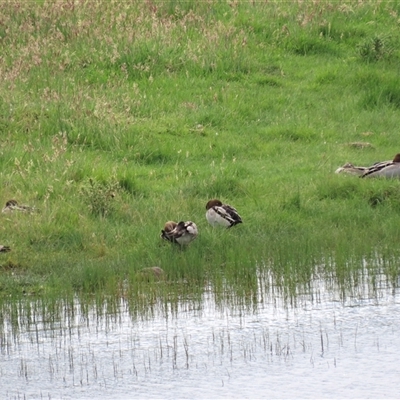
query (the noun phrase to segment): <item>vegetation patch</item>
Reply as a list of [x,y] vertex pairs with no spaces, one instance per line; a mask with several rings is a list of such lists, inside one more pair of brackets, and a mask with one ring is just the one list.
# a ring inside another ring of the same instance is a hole
[[[338,277],[352,276],[368,261],[376,267],[382,253],[387,261],[386,270],[392,280],[399,268],[397,251],[400,202],[397,180],[363,179],[333,172],[348,161],[360,166],[391,159],[399,152],[398,139],[400,96],[398,77],[399,44],[397,3],[372,1],[276,2],[167,1],[161,2],[52,2],[7,0],[0,3],[0,133],[0,200],[2,207],[10,199],[36,207],[41,213],[0,213],[0,245],[11,246],[11,253],[0,253],[0,296],[31,294],[136,296],[139,305],[147,291],[151,302],[161,296],[169,299],[191,294],[200,297],[206,287],[220,287],[222,297],[232,292],[253,296],[259,277],[271,273],[289,295],[295,294],[297,283],[306,287],[317,264]],[[205,219],[205,204],[214,197],[236,207],[244,223],[229,230],[214,230]],[[160,241],[161,229],[167,220],[196,222],[200,234],[185,250]],[[138,280],[139,271],[156,266],[164,269],[164,280]]]

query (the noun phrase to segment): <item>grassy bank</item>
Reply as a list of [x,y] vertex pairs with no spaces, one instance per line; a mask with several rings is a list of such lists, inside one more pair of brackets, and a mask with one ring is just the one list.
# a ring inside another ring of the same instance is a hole
[[[317,264],[342,279],[363,267],[366,259],[370,266],[381,266],[393,282],[398,274],[400,192],[398,181],[367,180],[333,174],[336,168],[349,160],[361,166],[392,158],[400,149],[398,142],[399,111],[400,2],[363,1],[277,2],[174,1],[160,2],[51,2],[3,1],[0,5],[0,132],[0,202],[13,198],[39,208],[38,214],[0,214],[0,243],[12,246],[12,252],[0,255],[0,291],[3,295],[29,293],[116,292],[124,279],[137,287],[137,270],[159,264],[173,281],[186,282],[179,290],[190,291],[200,282],[210,281],[216,286],[225,284],[237,291],[257,286],[256,269],[271,270],[278,281],[291,287],[307,283]],[[205,203],[214,196],[237,207],[245,223],[229,231],[214,231],[205,221]],[[195,220],[200,230],[199,238],[183,251],[160,241],[159,234],[165,220]]]

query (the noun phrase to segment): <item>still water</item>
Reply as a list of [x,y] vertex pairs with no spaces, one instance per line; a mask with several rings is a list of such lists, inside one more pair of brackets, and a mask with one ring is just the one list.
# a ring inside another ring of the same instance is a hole
[[158,398],[168,399],[192,398],[400,398],[400,291],[388,284],[383,276],[375,280],[372,288],[364,273],[364,282],[358,282],[357,289],[346,294],[334,284],[316,277],[307,290],[299,290],[294,301],[290,301],[277,289],[260,286],[255,302],[250,305],[245,301],[217,301],[211,286],[205,290],[201,301],[184,299],[174,304],[151,304],[152,312],[142,316],[132,313],[131,306],[127,300],[119,299],[112,312],[94,306],[84,310],[78,300],[60,304],[60,312],[53,316],[39,302],[31,303],[28,314],[23,306],[5,308],[2,315],[0,368],[1,398],[15,399],[62,398],[101,398],[105,399]]

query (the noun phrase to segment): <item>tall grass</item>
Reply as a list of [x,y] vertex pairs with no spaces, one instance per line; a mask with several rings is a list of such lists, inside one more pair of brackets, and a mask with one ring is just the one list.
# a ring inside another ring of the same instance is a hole
[[[45,2],[5,1],[0,4],[2,18],[0,70],[0,165],[1,203],[11,198],[37,206],[41,212],[30,215],[0,214],[0,243],[10,245],[13,252],[1,255],[0,293],[118,293],[129,285],[135,294],[155,285],[137,282],[138,270],[159,264],[166,272],[169,284],[154,286],[166,296],[203,290],[209,284],[251,297],[258,284],[258,270],[269,270],[293,295],[298,284],[306,285],[319,264],[339,276],[360,268],[364,260],[383,260],[391,278],[398,272],[397,251],[400,201],[397,182],[364,180],[334,175],[333,170],[348,161],[365,165],[392,158],[397,152],[400,96],[397,87],[399,51],[398,15],[400,8],[397,2],[227,2],[223,1],[113,2]],[[237,207],[245,223],[229,231],[215,231],[208,226],[204,216],[206,201],[215,196]],[[183,251],[160,241],[159,234],[165,220],[195,220],[200,230],[199,238]],[[350,143],[358,141],[370,142],[370,146],[359,149]]]

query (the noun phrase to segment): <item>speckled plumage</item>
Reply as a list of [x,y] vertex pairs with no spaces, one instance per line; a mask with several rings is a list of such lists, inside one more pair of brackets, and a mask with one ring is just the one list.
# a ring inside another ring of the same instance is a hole
[[348,174],[361,176],[368,168],[369,167],[363,167],[355,166],[351,163],[347,163],[337,169],[336,169],[335,173],[339,174],[340,173],[346,173]]

